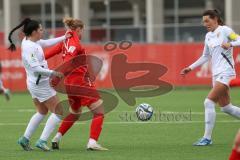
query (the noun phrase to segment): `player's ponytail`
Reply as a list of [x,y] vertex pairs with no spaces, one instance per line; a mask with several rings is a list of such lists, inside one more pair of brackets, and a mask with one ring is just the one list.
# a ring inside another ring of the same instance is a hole
[[208,10],[204,11],[203,16],[208,16],[212,19],[217,18],[217,20],[218,24],[222,26],[223,24],[224,26],[224,22],[221,16],[221,14],[219,10],[215,9],[213,10]]
[[8,36],[8,39],[10,43],[10,45],[8,49],[11,51],[15,51],[16,49],[16,47],[14,43],[13,42],[11,37],[14,32],[15,31],[20,28],[24,25],[30,21],[32,21],[28,18],[25,19],[17,26],[11,30]]
[[23,26],[24,26],[23,31],[25,35],[26,36],[30,36],[33,31],[38,29],[39,27],[39,25],[40,23],[34,20],[32,20],[29,18],[25,18],[20,24],[11,30],[8,36],[8,39],[10,43],[10,45],[8,49],[11,51],[15,51],[16,49],[16,47],[12,40],[12,35],[14,32],[15,31]]

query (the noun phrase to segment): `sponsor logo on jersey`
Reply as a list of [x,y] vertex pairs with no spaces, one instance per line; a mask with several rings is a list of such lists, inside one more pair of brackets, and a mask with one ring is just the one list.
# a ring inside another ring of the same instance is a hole
[[73,53],[75,51],[76,47],[74,46],[70,46],[68,49],[68,53]]

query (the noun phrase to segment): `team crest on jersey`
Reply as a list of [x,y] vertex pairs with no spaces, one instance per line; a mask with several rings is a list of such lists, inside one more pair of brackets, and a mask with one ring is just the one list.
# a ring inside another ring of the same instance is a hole
[[70,53],[73,53],[75,51],[76,47],[74,46],[70,46],[68,49],[69,54]]
[[34,54],[32,52],[31,57],[32,62],[36,62],[37,60]]

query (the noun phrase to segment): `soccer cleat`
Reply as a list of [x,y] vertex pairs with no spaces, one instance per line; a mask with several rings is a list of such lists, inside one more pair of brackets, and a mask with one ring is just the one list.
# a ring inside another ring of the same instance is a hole
[[33,150],[30,145],[30,141],[26,138],[23,136],[19,138],[18,143],[25,151],[29,151]]
[[52,149],[55,150],[59,150],[59,142],[52,142]]
[[50,148],[47,146],[47,142],[40,139],[36,142],[36,147],[44,151],[50,151]]
[[87,150],[94,151],[107,151],[108,149],[103,147],[97,143],[88,143],[87,148]]
[[10,99],[10,90],[8,89],[7,88],[4,92],[5,97],[8,102]]
[[212,144],[212,140],[210,140],[206,138],[202,137],[204,138],[202,138],[193,144],[195,146],[207,146]]

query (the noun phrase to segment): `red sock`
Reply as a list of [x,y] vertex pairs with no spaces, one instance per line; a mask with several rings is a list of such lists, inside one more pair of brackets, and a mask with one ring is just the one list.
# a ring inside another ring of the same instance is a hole
[[237,152],[236,149],[233,149],[229,158],[229,160],[240,160],[240,153]]
[[65,117],[60,126],[58,130],[58,132],[59,132],[63,135],[70,129],[75,122],[76,120],[77,122],[78,116],[75,114],[70,114],[66,117]]
[[95,114],[92,120],[90,131],[90,138],[91,138],[97,141],[99,137],[102,130],[102,128],[104,116],[103,114]]

